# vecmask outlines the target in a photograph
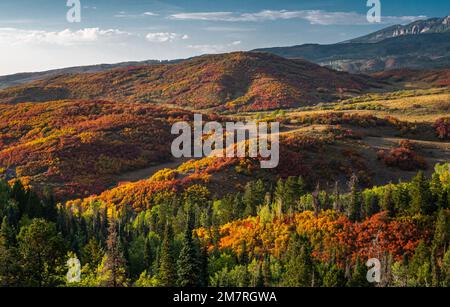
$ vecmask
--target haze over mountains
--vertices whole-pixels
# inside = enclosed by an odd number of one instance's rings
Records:
[[[356,73],[365,73],[376,72],[391,69],[400,69],[404,68],[417,69],[443,68],[450,66],[450,16],[443,18],[435,18],[414,22],[405,26],[399,25],[390,27],[374,33],[342,43],[328,45],[310,44],[287,47],[263,48],[254,51],[268,52],[288,58],[300,58],[335,69]]]

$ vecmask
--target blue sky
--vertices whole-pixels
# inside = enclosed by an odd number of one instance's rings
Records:
[[[294,45],[308,43],[333,43],[360,36],[397,23],[408,23],[413,20],[428,17],[441,17],[450,13],[448,0],[431,0],[427,1],[411,0],[382,0],[382,23],[372,24],[365,19],[368,9],[365,0],[297,0],[293,1],[281,0],[274,1],[262,0],[170,0],[166,1],[142,0],[81,0],[81,23],[70,23],[66,20],[67,0],[2,0],[0,5],[0,75],[26,71],[36,71],[63,67],[134,60],[183,58],[206,53],[219,53],[240,50],[249,50],[261,47]]]

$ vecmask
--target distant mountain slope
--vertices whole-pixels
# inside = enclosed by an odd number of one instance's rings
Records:
[[[342,43],[327,45],[309,44],[286,47],[264,48],[253,50],[256,51],[269,52],[287,58],[300,58],[335,69],[355,73],[367,73],[393,69],[425,69],[450,68],[450,16],[416,21],[408,25],[397,25],[354,39]]]
[[[378,84],[369,77],[353,75],[334,71],[303,60],[291,60],[266,53],[251,53],[238,52],[229,54],[209,55],[195,58],[175,64],[165,65],[150,65],[124,68],[97,73],[61,75],[0,91],[0,103],[39,102],[63,99],[105,99],[115,101],[160,103],[200,109],[214,108],[220,110],[263,110],[304,105],[322,101],[329,101],[362,92]]]
[[[419,20],[411,23],[407,25],[397,25],[389,27],[362,37],[356,38],[347,42],[354,43],[372,43],[379,42],[385,39],[408,35],[416,35],[434,33],[445,33],[450,31],[450,15],[442,18],[433,18],[426,20]]]
[[[10,75],[0,76],[0,90],[8,87],[15,86],[27,83],[34,81],[52,77],[58,75],[65,74],[88,73],[100,72],[103,71],[123,67],[145,65],[150,64],[173,63],[177,62],[180,60],[168,61],[149,60],[145,61],[137,61],[123,62],[115,64],[103,64],[83,66],[71,67],[38,72],[27,72],[14,74]]]
[[[393,70],[380,72],[372,74],[372,77],[382,80],[388,80],[396,83],[401,82],[409,82],[419,83],[436,86],[450,86],[450,69],[434,70],[414,70],[403,69],[399,70]]]
[[[325,66],[340,70],[351,72],[372,72],[393,69],[407,68],[416,69],[445,68],[450,67],[450,32],[442,33],[402,36],[386,39],[380,42],[374,43],[344,43],[329,45],[310,45],[312,44],[298,46],[258,49],[254,51],[268,52],[288,58],[301,58]]]

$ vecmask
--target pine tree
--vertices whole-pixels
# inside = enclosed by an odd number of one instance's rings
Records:
[[[256,278],[255,287],[260,288],[264,287],[264,282],[263,269],[263,265],[262,263],[258,263],[257,270],[257,274]]]
[[[301,195],[301,189],[299,185],[298,178],[290,176],[286,181],[284,187],[284,202],[285,200],[283,211],[287,213],[289,209],[293,209],[294,208],[296,203],[300,197]]]
[[[285,187],[284,183],[282,179],[279,179],[277,182],[275,189],[274,197],[276,202],[277,202],[280,204],[282,211],[282,213],[285,213],[286,204],[285,191]]]
[[[13,185],[11,192],[11,197],[15,200],[17,201],[19,208],[19,215],[21,216],[25,214],[27,201],[27,197],[25,189],[21,181],[20,180],[16,180]]]
[[[123,253],[122,245],[121,244],[116,227],[116,222],[113,220],[111,220],[108,229],[108,236],[106,244],[106,253],[103,262],[101,266],[101,270],[100,285],[106,287],[122,287],[127,285],[127,279],[126,262]]]
[[[395,217],[395,206],[393,196],[392,187],[393,186],[389,185],[385,188],[382,198],[382,203],[381,201],[382,208],[383,210],[388,212],[389,216],[393,217],[394,215]]]
[[[178,276],[177,285],[181,287],[193,287],[199,285],[199,279],[200,275],[198,254],[192,237],[192,233],[194,226],[192,220],[192,212],[189,207],[187,215],[187,221],[180,253],[177,263],[178,272]]]
[[[344,271],[341,269],[335,264],[330,264],[332,265],[328,265],[325,269],[324,275],[322,279],[322,286],[325,287],[343,287],[345,284],[345,278]]]
[[[333,210],[337,212],[342,212],[341,199],[339,188],[339,184],[336,180],[335,185],[333,192]]]
[[[366,287],[370,286],[370,284],[367,279],[367,268],[364,263],[361,262],[359,257],[358,257],[355,264],[354,269],[348,282],[348,286],[351,287]]]
[[[246,207],[243,201],[242,196],[240,192],[239,192],[235,194],[233,202],[233,206],[235,214],[237,217],[238,218],[242,218],[246,217],[244,215]]]
[[[270,264],[270,257],[268,256],[266,256],[263,262],[262,266],[263,284],[264,287],[270,287],[272,283],[272,274]]]
[[[64,259],[66,252],[62,236],[57,233],[55,224],[48,222],[43,219],[33,219],[30,225],[22,227],[18,236],[18,251],[20,259],[21,271],[24,274],[20,277],[22,286],[49,287],[58,285],[61,274],[65,268],[64,263]]]
[[[357,180],[356,176],[353,176],[351,182],[350,181],[351,196],[348,215],[350,220],[353,221],[360,221],[361,219],[362,205],[362,197],[361,193],[358,189],[357,184]]]
[[[243,217],[254,216],[256,215],[257,197],[255,189],[255,184],[252,182],[250,182],[246,185],[243,197],[243,203],[245,206]]]
[[[9,225],[5,216],[1,225],[0,236],[0,287],[6,287],[19,286],[20,282],[19,278],[20,268],[19,264],[17,260],[18,259],[17,250],[14,244],[12,236],[13,232]]]
[[[208,260],[208,250],[206,246],[204,247],[199,248],[200,255],[199,256],[200,263],[199,264],[200,269],[199,286],[202,287],[208,287],[209,281]]]
[[[438,208],[445,208],[446,204],[446,198],[445,200],[446,195],[445,195],[443,186],[437,173],[434,173],[430,182],[430,189],[432,201],[432,202],[436,203]]]
[[[441,275],[441,279],[440,286],[445,287],[450,287],[450,248],[449,248],[444,255],[442,260],[442,264],[440,269]]]
[[[392,193],[392,197],[394,204],[394,209],[395,213],[399,213],[403,214],[408,212],[408,209],[410,205],[411,201],[407,185],[401,183],[396,186],[396,188]]]
[[[440,208],[437,218],[436,218],[434,235],[433,242],[433,249],[439,252],[445,252],[450,245],[450,219],[447,215],[446,210]]]
[[[313,261],[311,255],[311,248],[308,239],[300,237],[296,235],[291,239],[287,254],[287,259],[285,271],[282,278],[282,282],[283,286],[290,287],[311,287],[313,283],[314,267]]]
[[[423,172],[421,170],[414,178],[411,183],[410,191],[411,199],[411,214],[432,214],[435,208],[432,202],[430,189],[429,188],[429,184]]]
[[[425,287],[431,286],[432,282],[430,252],[428,248],[425,243],[421,241],[417,248],[413,257],[412,258],[408,268],[409,281],[411,285],[416,286],[420,286]]]
[[[81,262],[85,265],[87,265],[89,270],[92,271],[98,267],[101,263],[102,260],[104,256],[104,251],[99,243],[95,238],[91,238],[87,244],[83,247],[81,254]]]
[[[159,281],[159,285],[163,287],[170,287],[176,285],[176,276],[173,246],[173,237],[172,230],[169,224],[167,223],[165,228],[163,241],[162,244],[159,256],[160,260],[159,272],[158,277]]]
[[[372,193],[366,193],[363,195],[364,201],[364,212],[365,218],[368,218],[375,214],[379,212],[379,200],[377,195]]]

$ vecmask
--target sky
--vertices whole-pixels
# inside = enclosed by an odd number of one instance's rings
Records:
[[[288,46],[309,43],[332,44],[367,34],[394,24],[406,24],[415,20],[450,15],[449,0],[381,0],[381,23],[369,23],[366,17],[368,11],[367,0],[271,0],[128,0],[80,0],[80,22],[69,22],[66,16],[68,11],[67,0],[0,0],[0,75],[83,65],[154,59],[162,60],[184,58],[207,53],[219,53],[250,50],[263,47]]]

